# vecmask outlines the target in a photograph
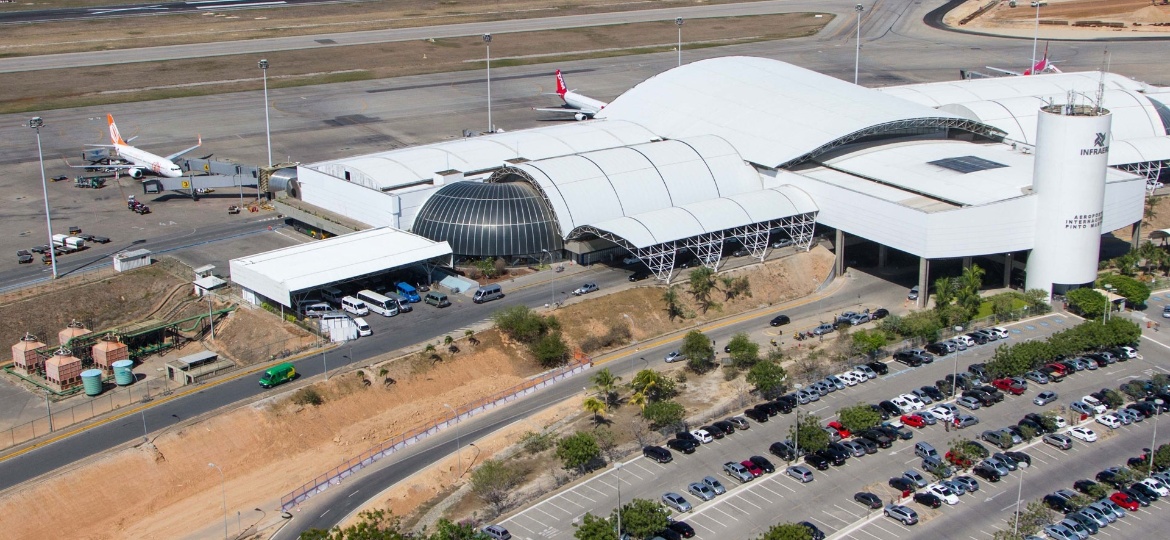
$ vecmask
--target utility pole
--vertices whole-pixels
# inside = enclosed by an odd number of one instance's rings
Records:
[[[855,62],[854,85],[858,84],[859,61],[860,51],[860,38],[861,16],[864,11],[864,7],[860,4],[856,4],[855,9],[857,16],[857,23],[855,53]]]
[[[684,19],[678,16],[675,20],[678,30],[678,42],[677,46],[678,60],[678,66],[681,66],[681,29],[684,23]]]
[[[491,86],[490,63],[490,44],[492,40],[492,37],[490,33],[483,34],[483,39],[486,49],[486,62],[487,80],[488,122],[488,133],[494,133],[494,129],[492,120],[491,105]]]

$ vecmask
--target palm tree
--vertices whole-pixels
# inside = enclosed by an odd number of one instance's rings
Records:
[[[950,304],[955,297],[955,280],[950,277],[940,277],[934,281],[935,295],[935,308],[940,310]]]
[[[679,303],[679,297],[676,286],[671,286],[663,292],[662,299],[666,305],[666,309],[668,316],[671,320],[682,316],[682,309]]]
[[[643,413],[648,401],[646,394],[642,392],[634,392],[629,399],[629,403],[640,407],[640,409]]]
[[[1157,208],[1157,198],[1150,196],[1145,199],[1145,206],[1143,216],[1143,224],[1150,224],[1157,215],[1156,206]]]
[[[978,295],[983,283],[983,278],[987,272],[977,265],[973,264],[964,269],[960,279],[961,286],[968,295]]]
[[[602,420],[602,416],[606,411],[606,404],[601,400],[595,397],[591,396],[584,399],[583,406],[584,410],[593,414],[595,423],[600,424]]]
[[[611,404],[614,391],[617,385],[622,379],[620,376],[616,376],[607,368],[603,368],[594,375],[591,380],[594,384],[594,388],[597,389],[600,395],[604,396],[604,401],[606,405]]]

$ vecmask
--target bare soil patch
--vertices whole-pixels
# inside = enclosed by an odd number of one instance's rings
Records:
[[[1153,5],[1150,0],[1049,0],[1047,5],[1040,8],[1040,38],[1057,37],[1116,37],[1118,32],[1131,33],[1170,33],[1170,5]],[[1018,0],[1017,7],[1012,8],[1006,0],[962,27],[968,29],[990,31],[1021,31],[1034,32],[1037,9],[1030,7],[1030,0]],[[971,0],[948,13],[944,20],[946,24],[957,26],[960,19],[974,12],[987,3],[986,0]],[[1124,24],[1124,28],[1113,28],[1101,26],[1074,26],[1077,22],[1084,23],[1095,21]]]
[[[297,326],[281,321],[278,316],[259,309],[251,309],[241,306],[216,326],[215,348],[241,365],[253,364],[268,361],[283,351],[295,352],[312,345],[316,342],[316,336]]]
[[[23,73],[0,74],[0,85],[6,90],[0,98],[0,113],[160,99],[261,89],[262,81],[253,54],[118,65],[118,77],[110,77],[108,66],[90,67]],[[413,41],[275,52],[265,55],[270,61],[269,86],[274,88],[477,69],[482,68],[482,38],[478,37]],[[673,50],[677,37],[677,26],[671,21],[512,34],[493,43],[493,66],[503,66],[644,53]],[[800,37],[814,34],[832,19],[831,15],[817,18],[811,12],[767,16],[688,20],[683,47],[691,48]],[[333,6],[344,9],[350,4]]]

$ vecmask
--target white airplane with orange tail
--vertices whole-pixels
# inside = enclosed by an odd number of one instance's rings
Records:
[[[1047,42],[1044,51],[1043,57],[1030,68],[1020,72],[999,68],[987,66],[987,68],[1004,74],[1016,76],[1025,76],[1044,73],[1048,72],[1053,73],[1062,73],[1054,64],[1056,62],[1048,60],[1048,44]]]
[[[130,162],[128,164],[103,165],[99,168],[109,168],[126,169],[130,177],[137,179],[142,178],[146,173],[171,178],[183,177],[183,171],[173,160],[201,146],[201,137],[198,138],[197,144],[179,152],[163,157],[129,145],[121,136],[112,116],[107,114],[109,133],[112,144],[108,145],[91,144],[86,146],[106,147],[113,148],[121,159]],[[76,168],[94,168],[94,166],[72,166]]]
[[[601,111],[608,103],[588,97],[567,89],[561,72],[558,68],[556,72],[556,94],[564,101],[564,106],[557,108],[533,108],[537,111],[563,113],[572,114],[575,119],[579,121],[593,118],[595,114]]]

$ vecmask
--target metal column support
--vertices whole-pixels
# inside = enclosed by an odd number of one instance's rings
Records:
[[[762,261],[765,257],[769,243],[769,235],[772,223],[759,223],[733,229],[731,236],[737,239],[748,251],[752,257]]]
[[[696,236],[683,240],[683,245],[698,257],[698,258],[703,265],[713,270],[717,270],[722,258],[722,250],[724,238],[724,233],[721,231]]]
[[[1004,262],[1003,285],[1004,288],[1011,288],[1011,279],[1014,263],[1014,254],[1009,252],[1009,253],[1004,254]]]
[[[843,276],[845,271],[845,237],[844,233],[841,229],[837,229],[835,235],[834,248],[836,253],[835,260],[835,272],[837,276]]]
[[[670,280],[673,271],[677,250],[675,243],[671,242],[664,244],[659,244],[646,248],[637,248],[632,251],[637,257],[643,261],[659,280],[666,282]]]
[[[1141,226],[1142,222],[1138,221],[1132,225],[1131,234],[1131,249],[1137,249],[1140,247],[1142,239],[1141,236]]]
[[[888,250],[887,246],[883,244],[879,244],[878,259],[878,267],[883,268],[886,266],[888,257]]]
[[[928,298],[929,284],[929,259],[920,256],[919,274],[919,278],[918,282],[919,286],[919,294],[916,303],[916,307],[925,307]]]
[[[973,257],[969,256],[967,256],[962,258],[962,265],[963,269],[970,269],[973,263]]]

